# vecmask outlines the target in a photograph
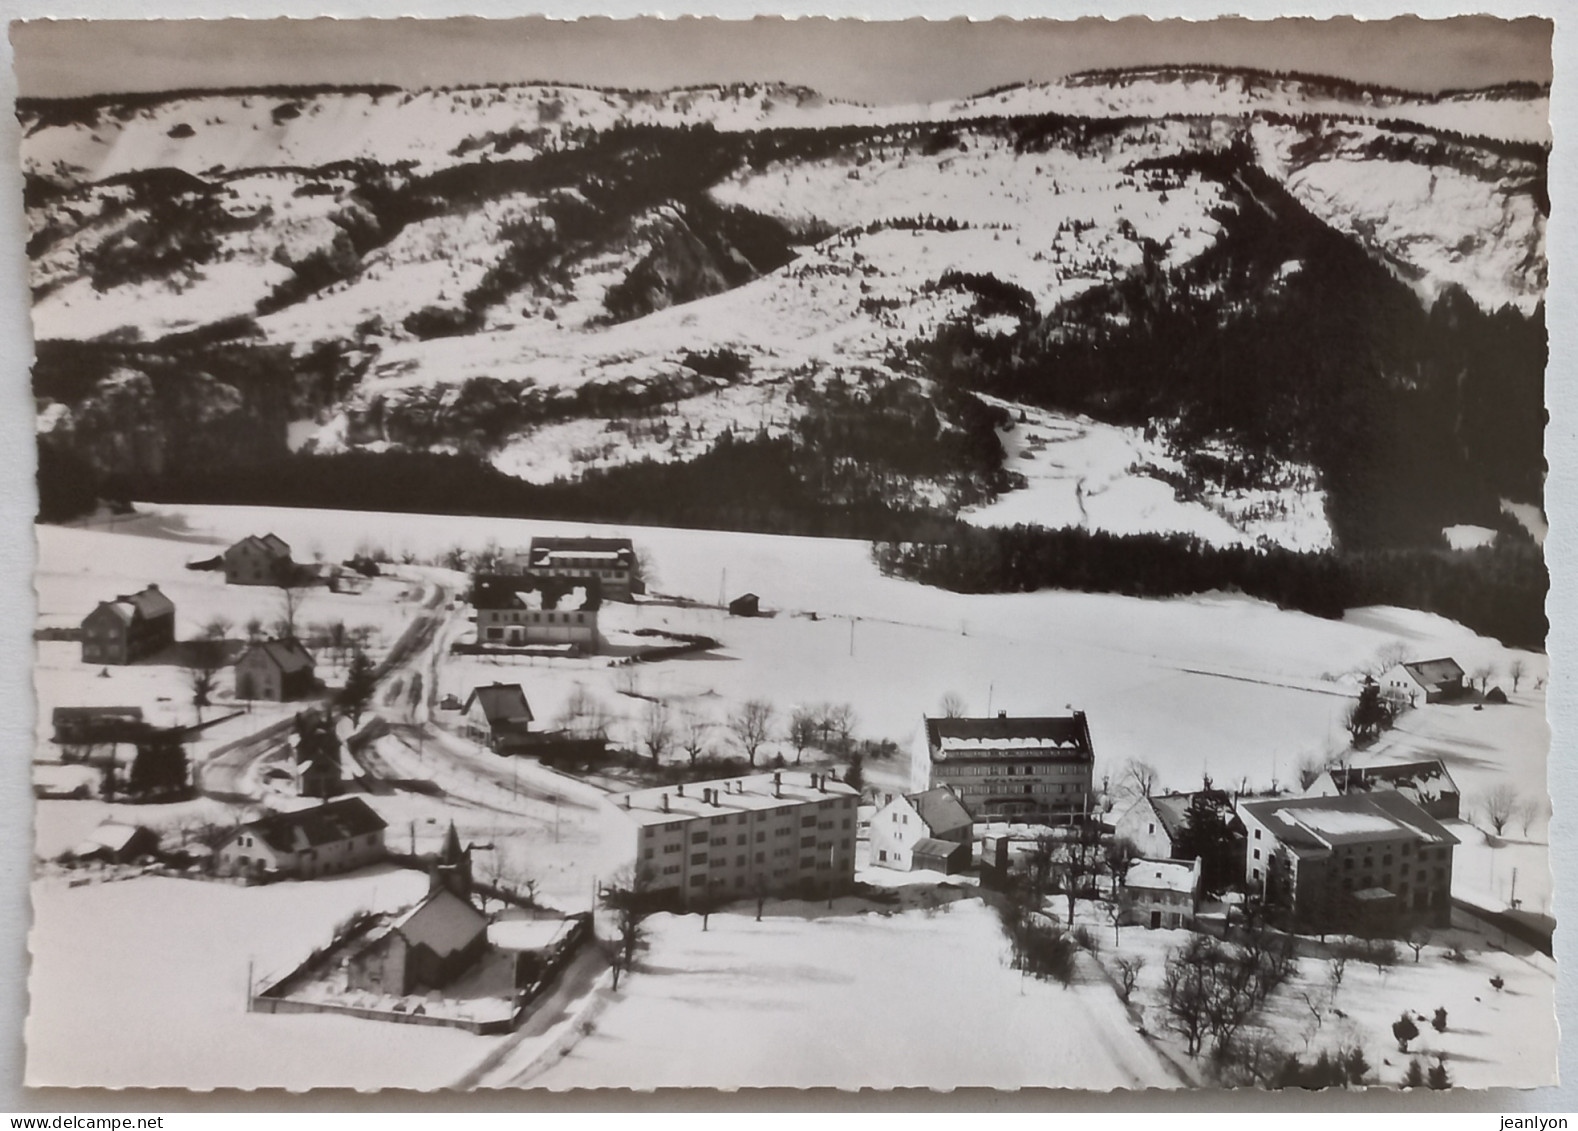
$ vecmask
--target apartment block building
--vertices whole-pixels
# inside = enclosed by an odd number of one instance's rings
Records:
[[[1011,717],[1005,712],[989,718],[925,717],[912,747],[911,786],[916,791],[949,786],[976,822],[1011,821],[1050,824],[1075,824],[1089,815],[1093,780],[1094,756],[1089,726],[1084,711],[1065,716]]]
[[[854,876],[858,790],[825,774],[784,770],[717,780],[641,789],[612,795],[606,800],[606,854],[608,870],[639,872],[651,893],[672,895],[683,905],[766,894],[817,897],[849,888]]]

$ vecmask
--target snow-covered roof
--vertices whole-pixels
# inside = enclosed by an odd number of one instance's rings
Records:
[[[1010,753],[1020,756],[1090,757],[1092,753],[1090,734],[1085,714],[1081,711],[1067,716],[1010,717],[1005,714],[983,718],[925,718],[925,729],[933,760],[944,760],[952,757],[997,756]]]
[[[489,943],[499,949],[530,952],[550,949],[569,933],[576,920],[547,918],[543,919],[509,919],[497,921],[489,925],[487,929]]]
[[[1344,844],[1383,841],[1413,841],[1435,845],[1458,844],[1457,838],[1410,799],[1398,792],[1378,791],[1370,793],[1308,798],[1282,798],[1242,803],[1241,810],[1266,828],[1284,844],[1296,850],[1326,851]]]
[[[1131,889],[1192,893],[1196,890],[1199,874],[1197,861],[1186,862],[1143,858],[1131,862],[1124,880],[1125,886]]]
[[[640,826],[747,811],[769,810],[786,806],[821,802],[842,797],[858,798],[859,791],[845,783],[824,775],[785,770],[664,787],[652,787],[609,795],[609,802],[621,813]]]

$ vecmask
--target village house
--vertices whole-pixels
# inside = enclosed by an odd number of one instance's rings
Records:
[[[462,708],[466,737],[499,752],[503,752],[525,740],[534,717],[521,685],[497,683],[474,688]]]
[[[1213,810],[1235,833],[1242,830],[1232,798],[1225,790],[1205,789],[1193,792],[1156,794],[1141,797],[1125,810],[1114,825],[1114,838],[1130,842],[1141,856],[1166,860],[1188,860],[1194,858],[1186,842],[1190,811],[1198,805]]]
[[[1240,802],[1239,812],[1249,835],[1244,877],[1246,891],[1289,914],[1297,927],[1327,930],[1391,930],[1421,922],[1444,927],[1450,923],[1453,847],[1459,842],[1448,830],[1402,793],[1384,790],[1327,797],[1283,798]]]
[[[1358,767],[1337,766],[1322,772],[1303,793],[1307,797],[1326,797],[1389,790],[1401,793],[1436,820],[1457,819],[1460,814],[1460,792],[1441,760],[1428,760],[1391,765]]]
[[[1454,700],[1467,695],[1469,690],[1464,671],[1458,663],[1451,658],[1396,664],[1380,677],[1381,692],[1387,699],[1416,706],[1421,699],[1428,704]]]
[[[297,810],[272,812],[236,829],[215,849],[215,867],[223,874],[257,877],[309,878],[354,870],[382,860],[386,854],[385,839],[386,822],[360,797],[351,795]]]
[[[1140,858],[1131,862],[1124,876],[1119,901],[1119,923],[1136,924],[1152,929],[1192,928],[1199,904],[1202,872],[1200,858],[1187,862],[1171,859]]]
[[[128,864],[140,858],[154,856],[159,851],[160,837],[155,831],[143,826],[107,821],[94,828],[71,852],[71,856],[79,861],[96,860],[117,864]]]
[[[811,898],[846,889],[853,883],[859,790],[828,775],[785,770],[726,779],[648,788],[610,795],[605,802],[607,874],[622,872],[642,875],[648,891],[672,896],[681,904],[773,894],[799,894]]]
[[[581,583],[521,574],[514,577],[479,577],[473,584],[473,603],[476,610],[476,639],[479,644],[509,647],[563,646],[577,652],[596,653],[599,643],[597,621],[600,602],[597,582]]]
[[[869,863],[874,866],[905,870],[927,870],[954,873],[967,870],[971,864],[973,847],[973,820],[950,787],[940,786],[925,791],[899,796],[890,795],[871,819]]]
[[[295,569],[289,544],[270,532],[262,537],[249,536],[230,546],[221,556],[226,583],[238,585],[277,585]]]
[[[948,785],[975,821],[1010,821],[1049,824],[1069,824],[1083,821],[1090,812],[1094,759],[1091,737],[1085,713],[1078,711],[1066,716],[1012,717],[1002,711],[994,718],[924,718],[911,751],[911,785],[916,791]]]
[[[107,665],[125,665],[156,654],[173,644],[175,637],[175,606],[154,583],[140,591],[100,603],[81,623],[81,658],[84,663]]]
[[[488,918],[472,904],[470,848],[462,850],[452,822],[443,847],[430,871],[429,890],[422,900],[375,930],[347,963],[348,989],[401,996],[415,992],[442,989],[470,969],[488,948]]]
[[[252,643],[235,661],[235,697],[244,700],[288,701],[310,695],[316,686],[314,659],[300,642],[292,638]]]

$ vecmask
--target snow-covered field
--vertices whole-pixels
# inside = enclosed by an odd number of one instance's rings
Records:
[[[29,1086],[151,1087],[430,1088],[452,1083],[497,1041],[457,1030],[376,1023],[341,1016],[246,1013],[248,964],[257,979],[289,967],[329,940],[333,927],[359,908],[395,909],[413,902],[425,892],[426,878],[416,872],[376,869],[329,879],[254,888],[150,877],[72,888],[57,880],[34,883],[26,1081]]]
[[[993,912],[971,898],[932,915],[916,910],[890,914],[855,910],[855,901],[839,901],[833,914],[822,904],[777,904],[759,924],[751,907],[714,914],[705,932],[698,916],[655,916],[646,968],[625,980],[592,1029],[559,1063],[533,1081],[545,1087],[918,1087],[922,1088],[1050,1086],[1094,1090],[1179,1086],[1180,1080],[1134,1029],[1104,980],[1088,975],[1066,989],[1024,978],[1007,967],[1007,944]]]

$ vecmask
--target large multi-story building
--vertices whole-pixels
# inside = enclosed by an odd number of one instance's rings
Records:
[[[504,557],[498,568],[501,573],[528,573],[533,575],[585,581],[595,579],[604,599],[629,602],[633,592],[643,592],[635,550],[629,538],[559,537],[534,537],[526,553],[515,552]]]
[[[109,665],[129,664],[158,653],[173,644],[175,633],[175,606],[155,584],[149,584],[143,590],[100,603],[83,619],[81,627],[81,659],[86,663]]]
[[[1065,716],[1011,717],[1002,712],[991,718],[925,717],[912,747],[911,786],[916,791],[948,785],[976,821],[1018,821],[1030,823],[1065,824],[1080,822],[1090,813],[1094,759],[1091,735],[1084,711]]]
[[[1246,889],[1289,915],[1297,928],[1322,931],[1392,929],[1421,922],[1442,926],[1450,924],[1453,851],[1457,838],[1403,793],[1381,790],[1326,797],[1284,798],[1240,802],[1239,812],[1246,828],[1247,846],[1244,874]]]
[[[648,893],[672,895],[685,904],[766,894],[794,894],[815,897],[849,888],[854,874],[858,790],[828,775],[785,770],[725,779],[642,789],[613,795],[606,800],[608,827],[605,839],[608,869],[639,874]]]
[[[478,644],[510,647],[567,645],[582,652],[593,653],[599,650],[598,621],[600,593],[598,583],[531,575],[483,575],[473,581],[473,602],[476,609],[477,640]]]

